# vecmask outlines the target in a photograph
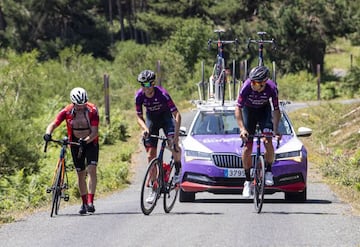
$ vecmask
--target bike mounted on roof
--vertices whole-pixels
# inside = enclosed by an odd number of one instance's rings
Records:
[[[275,50],[276,48],[276,42],[273,38],[271,39],[265,39],[265,37],[267,33],[265,32],[257,32],[258,36],[259,34],[259,39],[254,39],[248,38],[247,43],[247,48],[250,49],[250,44],[253,43],[258,44],[258,66],[264,66],[264,60],[263,56],[264,44],[270,44],[272,45],[272,49]],[[275,61],[272,61],[272,78],[271,78],[276,84],[276,66]],[[247,68],[245,68],[246,72],[245,73],[247,76]]]
[[[221,105],[224,105],[225,100],[226,84],[228,84],[230,101],[236,100],[240,86],[240,82],[237,89],[237,82],[235,74],[236,70],[236,63],[234,59],[232,62],[232,81],[229,80],[230,75],[226,66],[226,62],[224,56],[224,48],[226,44],[235,44],[237,52],[240,43],[238,39],[230,40],[221,40],[221,34],[225,32],[222,30],[217,30],[213,31],[219,36],[217,41],[210,39],[208,41],[208,49],[210,49],[211,45],[216,42],[217,44],[217,50],[216,63],[215,63],[210,77],[208,83],[204,80],[204,65],[202,62],[202,80],[198,83],[199,97],[199,101],[194,102],[198,104],[210,103],[217,103],[221,102]],[[247,48],[250,49],[250,44],[254,43],[258,45],[258,65],[264,65],[264,58],[263,56],[264,44],[271,44],[273,50],[276,49],[276,41],[273,39],[265,39],[266,32],[257,32],[260,38],[256,39],[247,38]],[[276,65],[274,61],[272,63],[272,80],[276,82]],[[244,82],[247,78],[248,74],[247,62],[245,60],[244,73]]]
[[[215,43],[217,44],[217,51],[216,62],[214,65],[212,73],[210,77],[207,89],[205,88],[204,73],[204,68],[202,64],[202,81],[198,84],[200,101],[206,100],[206,90],[207,92],[207,99],[210,100],[220,102],[224,106],[226,87],[226,83],[229,82],[229,78],[230,74],[228,73],[229,69],[226,68],[226,63],[224,53],[224,49],[225,45],[230,44],[235,44],[237,52],[239,44],[238,39],[230,40],[221,40],[221,34],[225,32],[222,30],[216,30],[213,32],[217,33],[218,37],[217,41],[210,39],[208,41],[208,49],[210,50],[212,44]],[[233,60],[232,80],[233,86],[233,94],[230,93],[230,99],[232,95],[235,99],[235,89],[236,85],[235,72],[235,60]],[[228,90],[231,90],[230,86]]]

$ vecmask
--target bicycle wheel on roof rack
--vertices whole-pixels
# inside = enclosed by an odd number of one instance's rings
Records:
[[[264,158],[261,156],[257,158],[257,159],[254,170],[254,181],[253,179],[254,185],[254,198],[253,200],[256,212],[259,213],[261,212],[264,200],[265,177],[265,165]]]
[[[165,185],[164,202],[164,211],[167,213],[169,213],[172,209],[176,201],[179,189],[179,184],[176,184],[173,182],[175,174],[176,169],[173,161],[171,161],[170,164],[170,172],[169,176],[168,181],[165,181]]]
[[[57,170],[55,179],[51,189],[52,189],[52,203],[50,217],[53,217],[54,213],[55,213],[56,216],[58,214],[59,206],[60,208],[61,185],[62,167],[61,160],[59,160],[57,165],[58,169]]]
[[[146,215],[148,215],[152,212],[156,205],[157,201],[161,194],[162,181],[161,180],[161,175],[162,163],[160,167],[159,159],[155,158],[150,163],[144,177],[141,190],[141,196],[140,200],[141,208],[142,212]],[[153,194],[152,196],[153,200],[149,200],[151,199],[150,195]]]

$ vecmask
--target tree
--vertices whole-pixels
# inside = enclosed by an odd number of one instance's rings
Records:
[[[296,1],[287,1],[279,7],[279,11],[274,11],[272,16],[268,21],[268,25],[271,32],[275,35],[279,45],[278,54],[278,59],[284,72],[294,72],[305,69],[314,74],[316,74],[317,63],[323,68],[324,60],[327,44],[335,39],[336,36],[343,35],[347,32],[349,25],[349,19],[343,16],[348,4],[344,1],[336,1],[316,0],[306,1],[298,0]]]

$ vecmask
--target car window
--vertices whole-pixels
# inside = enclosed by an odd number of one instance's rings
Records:
[[[238,128],[236,120],[233,112],[200,112],[194,126],[193,130],[193,134],[198,135],[206,135],[227,134],[234,134],[238,133]]]
[[[279,132],[283,135],[288,135],[292,134],[292,131],[290,123],[287,118],[288,117],[285,117],[282,113],[282,115],[279,125]]]
[[[238,127],[235,116],[233,111],[215,112],[208,112],[204,111],[200,112],[196,120],[192,131],[193,135],[201,135],[238,134],[240,133],[239,127]],[[280,133],[284,135],[288,135],[292,134],[291,125],[286,116],[282,115],[279,125],[279,129]]]

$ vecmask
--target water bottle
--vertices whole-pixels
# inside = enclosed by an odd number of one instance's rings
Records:
[[[165,162],[163,162],[164,178],[165,182],[168,182],[170,175],[170,168],[171,170],[170,164],[168,164]]]

